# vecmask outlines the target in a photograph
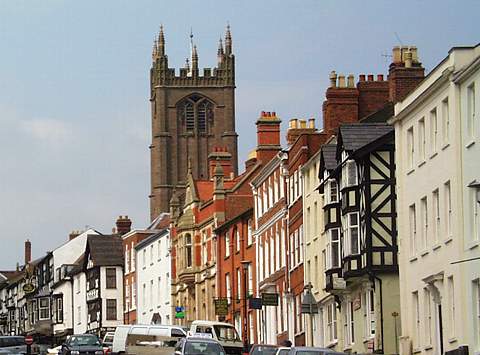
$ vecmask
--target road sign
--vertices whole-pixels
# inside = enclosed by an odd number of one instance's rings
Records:
[[[228,315],[228,299],[226,298],[220,298],[215,300],[214,299],[215,309],[215,314],[219,316],[224,316]]]
[[[181,319],[185,318],[184,306],[176,306],[175,309],[175,318],[177,319]]]
[[[26,337],[25,335],[25,344],[28,345],[32,345],[33,343],[33,337],[31,335],[27,335]]]
[[[249,309],[262,309],[262,298],[256,298],[251,297],[248,301],[249,301]]]
[[[278,306],[279,301],[278,300],[279,296],[278,293],[262,293],[262,304],[265,306]]]

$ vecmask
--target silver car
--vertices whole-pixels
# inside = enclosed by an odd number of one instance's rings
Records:
[[[327,348],[309,347],[293,347],[289,349],[288,355],[337,355],[344,354],[346,353],[337,352]]]
[[[27,350],[27,348],[24,337],[22,336],[0,336],[0,354],[25,354]]]

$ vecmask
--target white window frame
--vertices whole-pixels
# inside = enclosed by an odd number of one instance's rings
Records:
[[[328,231],[328,239],[326,247],[327,248],[326,259],[326,266],[327,270],[328,270],[340,267],[341,262],[340,241],[340,228],[334,228],[329,230]],[[337,255],[337,264],[334,263],[334,253],[338,254]]]
[[[440,205],[439,194],[439,190],[438,188],[433,191],[432,195],[433,213],[433,238],[434,244],[438,244],[439,237],[441,234],[441,220]]]
[[[415,143],[414,128],[413,126],[407,129],[407,161],[408,169],[410,170],[414,168],[415,156]]]
[[[418,126],[419,138],[418,142],[419,146],[419,164],[425,161],[426,151],[426,142],[425,121],[425,117],[422,117],[418,122]]]
[[[475,84],[473,81],[467,88],[467,136],[472,142],[475,138],[476,123],[475,110],[476,112],[475,101],[476,97],[475,96],[476,92],[475,88]]]
[[[448,144],[449,140],[450,132],[450,125],[449,104],[449,99],[447,96],[442,102],[442,133],[443,143],[444,145]]]
[[[427,286],[424,290],[424,325],[425,325],[424,329],[425,345],[430,346],[432,345],[432,333],[433,329],[432,308],[431,295],[430,291]]]
[[[370,339],[374,337],[376,328],[375,309],[375,291],[372,289],[367,289],[362,295],[362,304],[364,323],[364,335],[365,339]]]
[[[230,273],[226,273],[225,276],[225,277],[226,295],[228,304],[232,303],[231,302],[232,293],[231,292],[231,285],[230,281],[231,281],[230,277]]]
[[[429,237],[428,216],[428,204],[427,197],[425,196],[420,200],[421,214],[421,224],[422,228],[421,231],[421,251],[425,251],[427,248],[429,244]]]
[[[360,217],[358,212],[352,212],[344,215],[344,232],[345,246],[344,250],[346,254],[344,256],[357,255],[361,253],[361,238],[360,231],[361,233],[360,224]],[[352,247],[354,242],[352,235],[352,232],[355,228],[357,231],[357,237],[356,244],[357,250],[355,253]],[[352,217],[355,215],[357,219],[357,224],[352,226]]]
[[[431,140],[431,144],[430,144],[432,152],[430,153],[435,154],[438,150],[438,118],[437,109],[436,107],[430,111],[430,120]]]
[[[448,181],[444,184],[445,200],[445,212],[446,216],[445,221],[445,227],[446,239],[450,239],[452,236],[452,220],[453,222],[452,213],[452,200],[451,189],[451,185],[450,181]]]
[[[412,256],[416,255],[417,247],[417,239],[416,210],[416,206],[417,205],[413,204],[409,206],[409,223],[410,245],[410,256]]]

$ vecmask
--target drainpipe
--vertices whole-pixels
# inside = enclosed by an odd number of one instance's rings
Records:
[[[379,348],[381,354],[384,354],[384,326],[383,305],[383,295],[382,284],[382,280],[371,271],[369,269],[368,273],[373,284],[374,290],[376,287],[375,281],[376,279],[379,283],[380,299],[380,313],[381,333],[381,344],[382,344],[381,348]]]

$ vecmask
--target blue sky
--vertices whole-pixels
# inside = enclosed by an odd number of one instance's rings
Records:
[[[433,1],[273,1],[193,1],[106,1],[48,1],[0,0],[0,214],[2,250],[0,269],[12,268],[23,259],[23,240],[31,239],[34,256],[38,257],[65,241],[70,231],[91,226],[108,234],[118,215],[128,214],[138,229],[148,224],[150,114],[148,100],[152,42],[160,24],[164,25],[170,66],[180,67],[189,53],[189,32],[192,27],[199,53],[200,67],[213,67],[216,62],[216,46],[227,22],[231,23],[236,61],[236,117],[241,162],[255,144],[254,123],[260,111],[275,111],[283,118],[283,129],[291,117],[321,117],[321,108],[330,70],[348,74],[387,73],[388,59],[381,54],[389,54],[394,44],[417,45],[422,63],[429,71],[444,57],[452,46],[477,44],[480,40],[477,24],[480,1]]]

